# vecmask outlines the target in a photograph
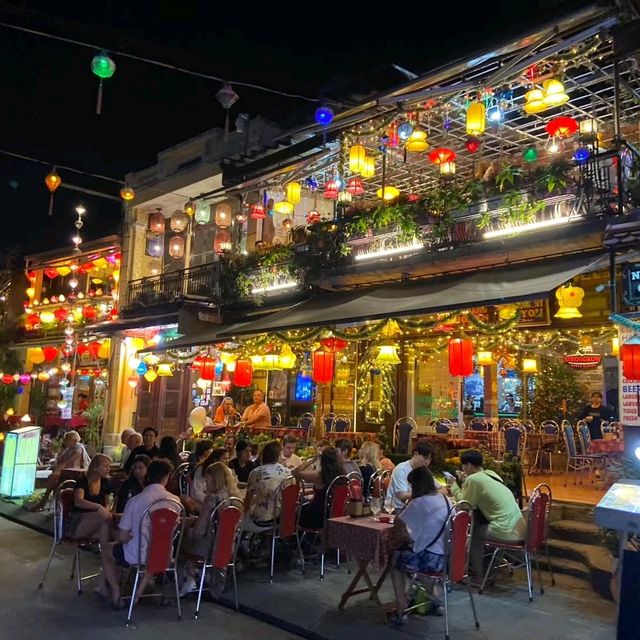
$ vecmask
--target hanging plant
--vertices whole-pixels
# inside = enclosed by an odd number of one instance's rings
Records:
[[[507,188],[513,188],[523,175],[523,171],[521,167],[507,163],[508,164],[503,164],[500,170],[497,174],[495,178],[496,185],[501,193]]]
[[[540,168],[535,177],[535,187],[543,190],[549,194],[566,188],[570,177],[571,166],[567,161],[559,160]]]

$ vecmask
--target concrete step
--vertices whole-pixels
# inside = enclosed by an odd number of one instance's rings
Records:
[[[598,546],[602,545],[602,531],[595,523],[576,520],[565,520],[550,521],[549,527],[550,537],[554,539],[562,540]]]
[[[562,558],[581,562],[595,569],[607,572],[611,571],[611,560],[609,552],[605,548],[595,545],[587,544],[564,540],[550,538],[548,541],[549,548],[552,558]]]
[[[552,558],[552,567],[554,572],[572,576],[588,583],[591,583],[590,569],[582,562],[565,558]],[[549,568],[546,556],[540,556],[540,565],[542,570],[547,571]],[[543,576],[543,580],[547,581],[548,580],[547,576]]]
[[[550,521],[565,520],[569,520],[593,523],[594,521],[594,511],[593,506],[575,503],[559,502],[554,501],[550,516]]]

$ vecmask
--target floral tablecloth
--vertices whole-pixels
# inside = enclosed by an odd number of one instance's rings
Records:
[[[624,442],[620,440],[603,440],[593,440],[589,448],[589,454],[624,454]]]
[[[386,538],[393,525],[379,522],[372,517],[353,518],[348,516],[331,519],[327,521],[327,546],[348,553],[352,558],[362,561],[369,561],[378,568],[384,568],[389,560],[389,552]]]
[[[464,433],[465,439],[470,439],[482,444],[491,452],[492,456],[498,458],[502,456],[503,448],[503,440],[502,433],[498,431],[479,431],[466,429]]]

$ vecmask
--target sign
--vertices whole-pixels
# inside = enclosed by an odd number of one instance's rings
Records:
[[[211,396],[225,396],[229,384],[224,381],[212,381],[211,386]]]
[[[5,496],[12,497],[20,497],[32,494],[34,490],[40,440],[41,427],[24,427],[6,433],[2,465],[2,475],[0,481],[0,493]]]
[[[60,411],[60,415],[61,419],[71,419],[73,416],[73,406],[75,387],[73,386],[70,386],[60,389],[61,395],[61,400],[67,403]]]
[[[619,361],[620,391],[620,417],[623,425],[629,425],[640,426],[640,380],[630,380],[624,377],[622,364]],[[625,327],[619,326],[619,335],[621,345],[633,335],[633,331]]]
[[[520,319],[516,326],[547,326],[551,324],[549,301],[545,299],[522,302],[517,305],[520,312]]]
[[[600,366],[602,358],[600,354],[589,354],[578,353],[564,356],[564,362],[571,367],[577,369],[594,369]]]
[[[624,292],[624,298],[627,305],[640,305],[640,263],[629,263],[624,266],[623,274]]]

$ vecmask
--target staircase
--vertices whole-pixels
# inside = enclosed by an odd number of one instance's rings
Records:
[[[576,577],[590,584],[595,591],[604,598],[612,599],[610,587],[612,564],[608,549],[604,546],[602,530],[594,521],[592,506],[568,503],[557,503],[552,506],[548,538],[548,543],[554,571]],[[541,564],[546,570],[547,566],[546,557],[541,557]]]

